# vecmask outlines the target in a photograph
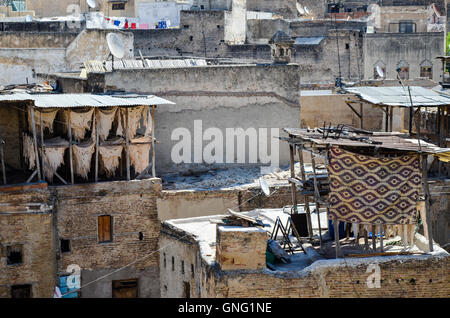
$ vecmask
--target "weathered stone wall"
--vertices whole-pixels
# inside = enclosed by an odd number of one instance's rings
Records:
[[[140,181],[122,182],[112,182],[55,187],[51,189],[56,199],[55,206],[57,217],[57,234],[60,239],[70,239],[71,251],[66,253],[57,252],[59,275],[64,274],[68,265],[77,263],[81,268],[81,279],[82,285],[127,264],[132,263],[125,272],[104,279],[81,290],[82,297],[111,297],[111,279],[125,279],[139,278],[139,297],[159,297],[159,282],[158,277],[159,269],[157,248],[158,244],[159,222],[157,215],[156,199],[161,191],[160,179],[149,179]],[[97,220],[99,215],[112,215],[112,229],[113,241],[106,243],[98,243]],[[143,240],[139,238],[141,232]],[[132,262],[143,258],[135,263]]]
[[[364,78],[371,79],[374,75],[374,68],[379,65],[385,68],[385,74],[386,78],[391,79],[397,78],[397,74],[396,69],[402,64],[409,67],[409,78],[412,79],[420,77],[420,65],[425,64],[432,66],[433,80],[437,82],[442,81],[442,67],[441,62],[435,58],[442,55],[444,51],[443,44],[443,34],[439,32],[433,32],[431,33],[415,33],[411,34],[399,33],[387,33],[365,34],[363,39],[364,51]]]
[[[176,105],[161,105],[156,112],[156,138],[160,141],[156,150],[156,167],[159,173],[164,172],[187,170],[190,166],[194,168],[209,165],[201,159],[195,158],[193,149],[198,147],[199,140],[194,142],[196,133],[193,126],[201,120],[202,137],[204,131],[209,128],[218,128],[223,135],[224,154],[222,159],[227,165],[234,164],[224,160],[232,153],[226,151],[226,128],[255,129],[258,133],[258,145],[266,141],[270,150],[272,141],[271,129],[299,126],[300,107],[299,100],[299,74],[297,64],[288,65],[238,65],[164,69],[120,70],[105,74],[105,89],[154,94],[174,102]],[[180,140],[172,140],[172,134],[177,127],[189,130],[189,135],[184,135],[183,139],[191,139],[192,151],[186,150],[192,164],[176,164],[172,159],[172,149]],[[279,158],[281,166],[289,161],[287,145],[279,143]],[[259,133],[259,128],[268,128],[268,136]],[[203,141],[201,146],[205,147],[209,142]],[[249,154],[247,145],[245,155],[247,159]],[[235,151],[234,162],[237,162]],[[250,163],[246,160],[240,163]]]
[[[54,250],[54,240],[55,236],[53,224],[53,214],[51,208],[51,202],[50,193],[46,188],[23,191],[20,187],[17,192],[5,191],[4,187],[0,195],[0,298],[11,298],[11,286],[18,285],[31,284],[31,297],[52,297],[54,293],[56,265]],[[7,265],[6,246],[22,244],[22,264]]]
[[[447,250],[450,250],[450,181],[449,180],[445,181],[430,181],[430,191],[432,196],[431,217],[433,238],[435,242],[439,244]]]
[[[230,298],[263,297],[301,298],[306,297],[333,297],[343,298],[350,297],[354,298],[367,297],[385,298],[396,297],[448,297],[450,291],[449,276],[450,256],[440,257],[422,256],[424,257],[386,257],[382,260],[376,259],[371,263],[368,258],[355,262],[347,260],[353,264],[348,266],[344,260],[328,260],[318,261],[298,274],[282,274],[272,273],[268,270],[255,273],[249,272],[228,272],[215,275],[211,273],[209,278],[215,282],[209,288],[207,297],[226,297]],[[374,271],[368,269],[371,264],[376,264],[380,267],[381,288],[368,288],[367,282],[370,276]]]

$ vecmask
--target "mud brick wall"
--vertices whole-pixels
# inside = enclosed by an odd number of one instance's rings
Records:
[[[373,271],[367,272],[371,261],[367,259],[359,261],[359,265],[347,265],[341,260],[338,266],[334,265],[336,261],[332,260],[319,261],[312,265],[309,271],[304,271],[297,274],[274,274],[267,270],[259,272],[249,272],[237,271],[222,273],[218,276],[209,271],[209,277],[204,290],[211,297],[351,297],[447,297],[450,293],[450,257],[419,257],[387,258],[381,262],[379,258],[372,263],[378,263],[380,270],[380,288],[369,288],[366,281]]]
[[[268,235],[266,231],[255,227],[250,227],[246,228],[233,226],[217,226],[217,230],[216,261],[222,270],[232,270],[243,269],[254,270],[261,269],[266,267],[266,253]]]
[[[47,189],[31,190],[22,190],[15,192],[0,192],[0,298],[11,298],[11,286],[27,284],[31,285],[31,297],[53,297],[55,282],[55,269],[53,217],[50,206],[50,193]],[[22,264],[7,265],[7,246],[22,244]]]
[[[150,179],[138,181],[98,183],[57,187],[52,189],[56,198],[55,207],[57,215],[57,233],[59,238],[70,240],[71,251],[63,253],[57,247],[58,273],[63,274],[69,264],[78,264],[81,269],[81,281],[82,285],[125,265],[143,258],[126,269],[129,273],[124,276],[116,275],[93,285],[91,289],[82,290],[82,297],[111,297],[111,279],[132,279],[139,278],[139,296],[144,297],[159,297],[159,256],[156,252],[148,257],[144,257],[158,248],[158,239],[160,228],[160,223],[157,217],[156,197],[160,195],[161,188],[160,179]],[[112,215],[112,242],[99,243],[97,226],[98,218],[102,215]],[[144,283],[140,278],[151,280]],[[142,232],[142,240],[139,238]]]

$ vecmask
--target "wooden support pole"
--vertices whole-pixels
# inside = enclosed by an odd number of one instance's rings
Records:
[[[335,219],[334,221],[333,219],[334,234],[335,238],[335,242],[336,258],[339,258],[340,254],[340,250],[339,227],[339,221]]]
[[[313,171],[314,186],[315,198],[315,203],[317,214],[318,221],[319,233],[320,246],[322,247],[322,238],[321,231],[320,212],[320,202],[319,204],[320,198],[320,193],[318,188],[318,184],[316,172],[315,161],[315,157],[314,153],[311,153],[311,159]]]
[[[313,232],[311,218],[311,214],[308,195],[303,195],[304,200],[305,214],[306,214],[308,231],[310,240],[313,240]],[[306,176],[304,164],[303,152],[299,147],[298,150],[299,162],[300,168],[302,181],[306,183]]]
[[[71,111],[72,110],[68,109],[68,127],[69,147],[69,164],[70,168],[71,184],[74,184],[74,178],[73,159],[73,144],[72,137],[71,118]]]
[[[40,127],[41,145],[41,153],[42,171],[44,181],[46,179],[45,172],[45,146],[43,128],[42,116],[42,112],[39,112],[40,116]]]
[[[392,107],[390,107],[389,110],[389,131],[392,132],[393,130],[393,112],[394,108]]]
[[[94,112],[94,126],[96,138],[95,153],[95,182],[98,182],[98,176],[99,156],[99,138],[98,119],[98,109],[95,109]]]
[[[361,101],[360,106],[360,128],[363,129],[363,117],[364,119],[363,114],[363,104]]]
[[[367,226],[366,225],[362,226],[364,227],[364,241],[365,249],[368,250],[369,250],[368,232]]]
[[[383,242],[384,244],[383,231],[383,225],[379,225],[380,241],[380,248],[382,253],[384,250],[384,246]]]
[[[0,157],[2,169],[3,179],[4,186],[5,185],[7,184],[6,174],[6,171],[4,159],[4,143],[0,130]]]
[[[156,178],[156,174],[155,159],[155,153],[156,155],[155,148],[155,106],[152,106],[152,177],[155,178]]]
[[[295,146],[290,144],[289,146],[290,148],[290,174],[291,178],[295,178],[295,168],[294,163],[295,165],[294,152],[294,148]],[[293,183],[291,183],[291,193],[293,208],[293,213],[298,213],[297,208],[296,188],[296,185]]]
[[[426,154],[421,156],[422,160],[422,175],[423,189],[425,197],[425,211],[426,219],[424,223],[426,223],[426,224],[428,235],[427,239],[429,240],[429,251],[432,252],[433,250],[433,242],[431,212],[431,202],[430,204],[431,196],[428,183],[427,160],[427,156]]]
[[[25,183],[27,183],[31,182],[31,180],[35,177],[38,172],[38,170],[37,168],[27,180]]]
[[[374,225],[373,224],[371,228],[372,236],[372,247],[375,252],[376,249],[376,226]]]
[[[126,154],[126,161],[127,175],[127,179],[129,182],[131,178],[130,175],[130,157],[129,136],[128,117],[128,109],[126,106],[125,110],[126,114]]]
[[[38,172],[38,177],[42,182],[42,177],[40,167],[39,154],[37,143],[36,128],[34,114],[34,106],[30,104],[30,111],[32,127],[33,138],[35,151],[35,159],[36,165]]]
[[[389,122],[389,108],[390,107],[386,106],[385,113],[385,132],[388,132]]]

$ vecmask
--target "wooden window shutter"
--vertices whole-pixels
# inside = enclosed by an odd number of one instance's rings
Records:
[[[98,216],[98,238],[99,242],[108,242],[112,241],[112,221],[111,216],[108,215]]]

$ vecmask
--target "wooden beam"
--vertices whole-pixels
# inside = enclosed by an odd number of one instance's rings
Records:
[[[73,159],[73,144],[72,137],[71,118],[71,109],[68,109],[68,127],[69,147],[69,164],[70,168],[71,184],[74,184],[74,178]]]
[[[373,224],[371,228],[372,236],[372,247],[375,252],[376,249],[376,226],[374,225]]]
[[[320,246],[322,247],[322,237],[321,232],[320,213],[320,205],[319,201],[320,199],[320,195],[318,187],[318,183],[316,174],[315,161],[315,156],[313,152],[311,155],[311,159],[313,171],[314,187],[315,195],[314,195],[318,221],[319,233]]]
[[[363,104],[361,101],[360,106],[360,128],[363,129],[364,129],[363,120],[364,119],[363,116],[364,112],[363,114]]]
[[[131,178],[130,175],[130,155],[129,142],[128,115],[128,107],[125,108],[126,118],[126,158],[126,163],[127,175],[127,179],[129,182]]]
[[[69,184],[65,181],[65,179],[60,176],[56,171],[55,174],[65,185]]]
[[[429,251],[432,252],[433,250],[433,240],[432,229],[431,210],[431,206],[430,199],[431,201],[431,196],[429,188],[427,170],[427,159],[428,155],[425,154],[421,156],[422,160],[422,175],[423,189],[425,196],[425,210],[426,220],[425,220],[427,228],[428,235],[427,239],[429,240]]]
[[[31,181],[38,172],[38,169],[36,169],[26,181],[25,183],[27,183],[31,182]]]
[[[152,174],[153,178],[156,178],[155,158],[155,106],[152,106]]]
[[[380,248],[381,252],[384,252],[384,246],[383,242],[384,244],[383,235],[383,225],[379,225],[380,241]]]
[[[38,176],[39,180],[42,180],[41,169],[40,171],[39,153],[37,144],[36,129],[34,114],[34,107],[31,103],[30,106],[30,111],[32,127],[33,138],[35,151],[35,159],[36,165],[38,172]]]
[[[95,109],[94,112],[94,126],[96,134],[95,156],[95,182],[98,182],[98,175],[99,157],[99,138],[98,119],[98,109]]]
[[[295,178],[295,157],[294,153],[295,149],[293,145],[289,145],[290,151],[290,176],[291,178]],[[291,183],[291,195],[293,207],[293,213],[298,213],[297,208],[296,188],[295,184],[293,183]]]
[[[336,258],[339,258],[340,254],[340,242],[339,235],[340,237],[339,228],[339,222],[336,218],[335,220],[333,220],[334,233],[335,239],[335,244]]]
[[[39,112],[40,116],[40,127],[41,145],[41,153],[42,171],[44,181],[46,179],[45,172],[45,146],[43,128],[42,116],[42,112]]]
[[[2,169],[3,177],[3,182],[5,186],[7,184],[6,173],[4,158],[4,143],[1,132],[0,130],[0,157]]]
[[[303,196],[304,200],[305,212],[306,214],[308,231],[310,240],[312,241],[313,239],[313,231],[312,226],[310,209],[308,196],[305,195]],[[298,149],[299,162],[301,174],[302,181],[306,183],[306,177],[304,165],[303,151],[300,149]]]

